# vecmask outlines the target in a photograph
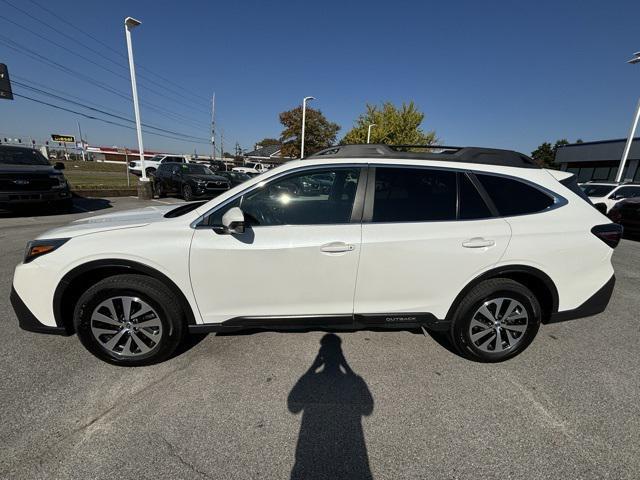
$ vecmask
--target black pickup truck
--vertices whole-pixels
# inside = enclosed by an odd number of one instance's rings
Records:
[[[65,168],[63,163],[57,163],[53,167],[42,153],[34,149],[14,146],[0,145],[0,209],[7,209],[11,210],[20,207],[42,205],[64,211],[72,209],[72,200],[68,183],[61,170]]]

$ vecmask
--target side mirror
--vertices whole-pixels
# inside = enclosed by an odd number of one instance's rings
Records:
[[[245,220],[244,215],[242,211],[239,207],[233,207],[224,214],[222,218],[222,223],[227,233],[234,234],[243,234],[245,231]]]
[[[56,162],[54,165],[54,169],[60,170],[64,170],[65,168],[65,164],[61,162]]]

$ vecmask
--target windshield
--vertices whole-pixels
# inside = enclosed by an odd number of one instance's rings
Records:
[[[0,149],[0,164],[19,165],[34,165],[51,166],[48,161],[39,151],[30,149],[5,147],[5,148]]]
[[[586,195],[590,197],[601,197],[605,196],[611,192],[616,186],[614,185],[603,185],[585,184],[581,186],[581,187]]]
[[[149,160],[150,161],[158,162],[164,158],[164,156],[162,155],[156,155]]]
[[[208,167],[204,165],[190,164],[183,164],[182,169],[183,173],[189,174],[204,175],[213,175],[213,173]]]

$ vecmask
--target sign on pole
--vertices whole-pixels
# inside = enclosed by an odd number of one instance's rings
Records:
[[[50,134],[53,141],[67,143],[75,143],[75,137],[71,135]]]
[[[13,100],[13,97],[10,80],[7,65],[0,63],[0,99]]]

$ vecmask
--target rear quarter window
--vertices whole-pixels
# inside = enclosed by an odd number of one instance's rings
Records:
[[[554,199],[548,194],[528,184],[518,180],[494,175],[476,174],[476,176],[493,202],[498,211],[501,216],[512,216],[537,213],[550,207],[554,203]]]

